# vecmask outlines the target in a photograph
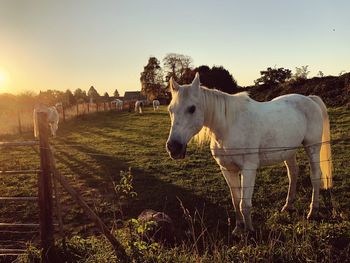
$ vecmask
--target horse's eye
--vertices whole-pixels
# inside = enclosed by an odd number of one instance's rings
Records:
[[[195,112],[196,108],[193,104],[192,107],[191,105],[188,109],[188,112],[192,114]]]

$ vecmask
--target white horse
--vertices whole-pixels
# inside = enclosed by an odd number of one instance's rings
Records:
[[[311,179],[313,190],[308,218],[312,218],[317,215],[319,204],[319,194],[320,186],[326,189],[332,187],[332,165],[331,158],[329,121],[326,107],[320,98],[316,96],[305,96],[293,94],[278,97],[269,102],[256,102],[245,93],[231,95],[215,90],[211,90],[200,86],[199,75],[197,74],[191,85],[180,86],[171,78],[170,83],[172,95],[172,100],[169,106],[171,125],[170,133],[166,146],[168,152],[173,159],[180,159],[185,157],[187,143],[196,134],[201,131],[203,127],[209,130],[211,153],[221,169],[224,177],[230,189],[236,216],[236,226],[233,232],[235,234],[245,231],[253,231],[251,217],[252,197],[257,168],[261,166],[284,162],[287,167],[289,182],[289,188],[286,202],[282,210],[291,210],[295,199],[298,168],[296,161],[296,152],[299,146],[303,145],[309,158],[311,170]],[[203,135],[198,138],[203,141]]]
[[[121,111],[123,110],[123,101],[119,99],[114,99],[116,100],[112,101],[113,104],[114,102],[116,106],[116,110]]]
[[[52,136],[56,137],[57,128],[58,130],[59,117],[58,108],[62,107],[62,104],[58,103],[54,106],[48,107],[44,106],[40,106],[35,108],[33,113],[34,127],[34,134],[35,138],[37,138],[39,134],[38,122],[37,117],[37,112],[46,112],[47,114],[47,119],[51,132]]]
[[[153,100],[153,107],[154,111],[159,110],[160,103],[159,100]]]
[[[140,100],[137,100],[135,103],[135,112],[142,114],[143,112],[142,107],[143,109],[144,103],[144,102]]]

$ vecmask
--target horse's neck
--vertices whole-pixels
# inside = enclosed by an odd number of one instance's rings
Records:
[[[231,95],[228,99],[227,95],[218,93],[207,89],[202,89],[202,98],[204,107],[204,126],[207,127],[216,139],[220,139],[226,132],[227,128],[231,121],[233,121],[232,117],[232,106],[229,100],[235,100]]]

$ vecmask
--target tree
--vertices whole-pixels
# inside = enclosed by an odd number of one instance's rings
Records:
[[[307,77],[310,72],[308,69],[308,65],[304,66],[300,67],[301,68],[296,67],[296,72],[293,77],[294,77],[295,80],[303,80],[307,79]]]
[[[287,79],[291,78],[292,74],[291,75],[291,70],[282,68],[274,68],[268,67],[267,70],[263,71],[260,71],[261,77],[256,80],[255,79],[255,84],[258,85],[262,84],[271,85],[282,83],[284,83]]]
[[[105,92],[103,96],[104,101],[108,101],[110,96],[109,96],[108,92]]]
[[[178,83],[182,84],[186,83],[185,75],[187,78],[188,76],[189,75],[185,73],[188,73],[192,66],[191,67],[193,59],[189,56],[173,53],[168,53],[163,60],[165,70],[166,70],[165,79],[166,77],[166,82],[168,82],[172,76]]]
[[[321,71],[319,71],[317,75],[317,76],[322,78],[323,76],[324,78],[324,73]]]
[[[88,91],[88,97],[94,101],[95,102],[99,100],[100,96],[99,94],[93,86],[91,86]]]
[[[163,94],[164,90],[163,85],[163,76],[162,71],[159,60],[155,57],[150,57],[147,64],[144,68],[144,70],[141,74],[140,80],[142,88],[141,91],[144,95],[146,95],[149,100],[152,100],[158,97]]]
[[[65,100],[67,105],[72,105],[76,103],[76,99],[73,94],[68,88],[65,93],[66,100],[65,98]]]
[[[230,94],[234,93],[236,88],[237,88],[237,83],[228,70],[227,70],[222,66],[214,66],[211,68],[205,65],[201,65],[203,66],[198,67],[193,70],[194,73],[198,72],[200,76],[200,80],[203,85],[207,87],[212,89],[215,88],[222,91]]]
[[[82,102],[86,102],[88,101],[88,97],[85,90],[84,92],[83,90],[79,88],[74,91],[74,95],[76,102],[80,103]]]
[[[117,98],[121,96],[120,95],[117,89],[116,88],[113,94],[115,98],[116,96]]]
[[[61,91],[48,89],[50,90],[42,91],[40,91],[38,97],[39,102],[48,105],[53,105],[57,103],[57,102],[61,102],[64,101],[65,97],[65,93]]]

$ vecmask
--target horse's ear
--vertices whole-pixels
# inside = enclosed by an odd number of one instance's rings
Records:
[[[197,72],[196,71],[195,77],[192,83],[192,87],[193,86],[199,87],[200,85],[199,73]]]
[[[172,92],[178,91],[179,89],[179,84],[172,78],[174,77],[171,77],[169,83],[170,88]]]

